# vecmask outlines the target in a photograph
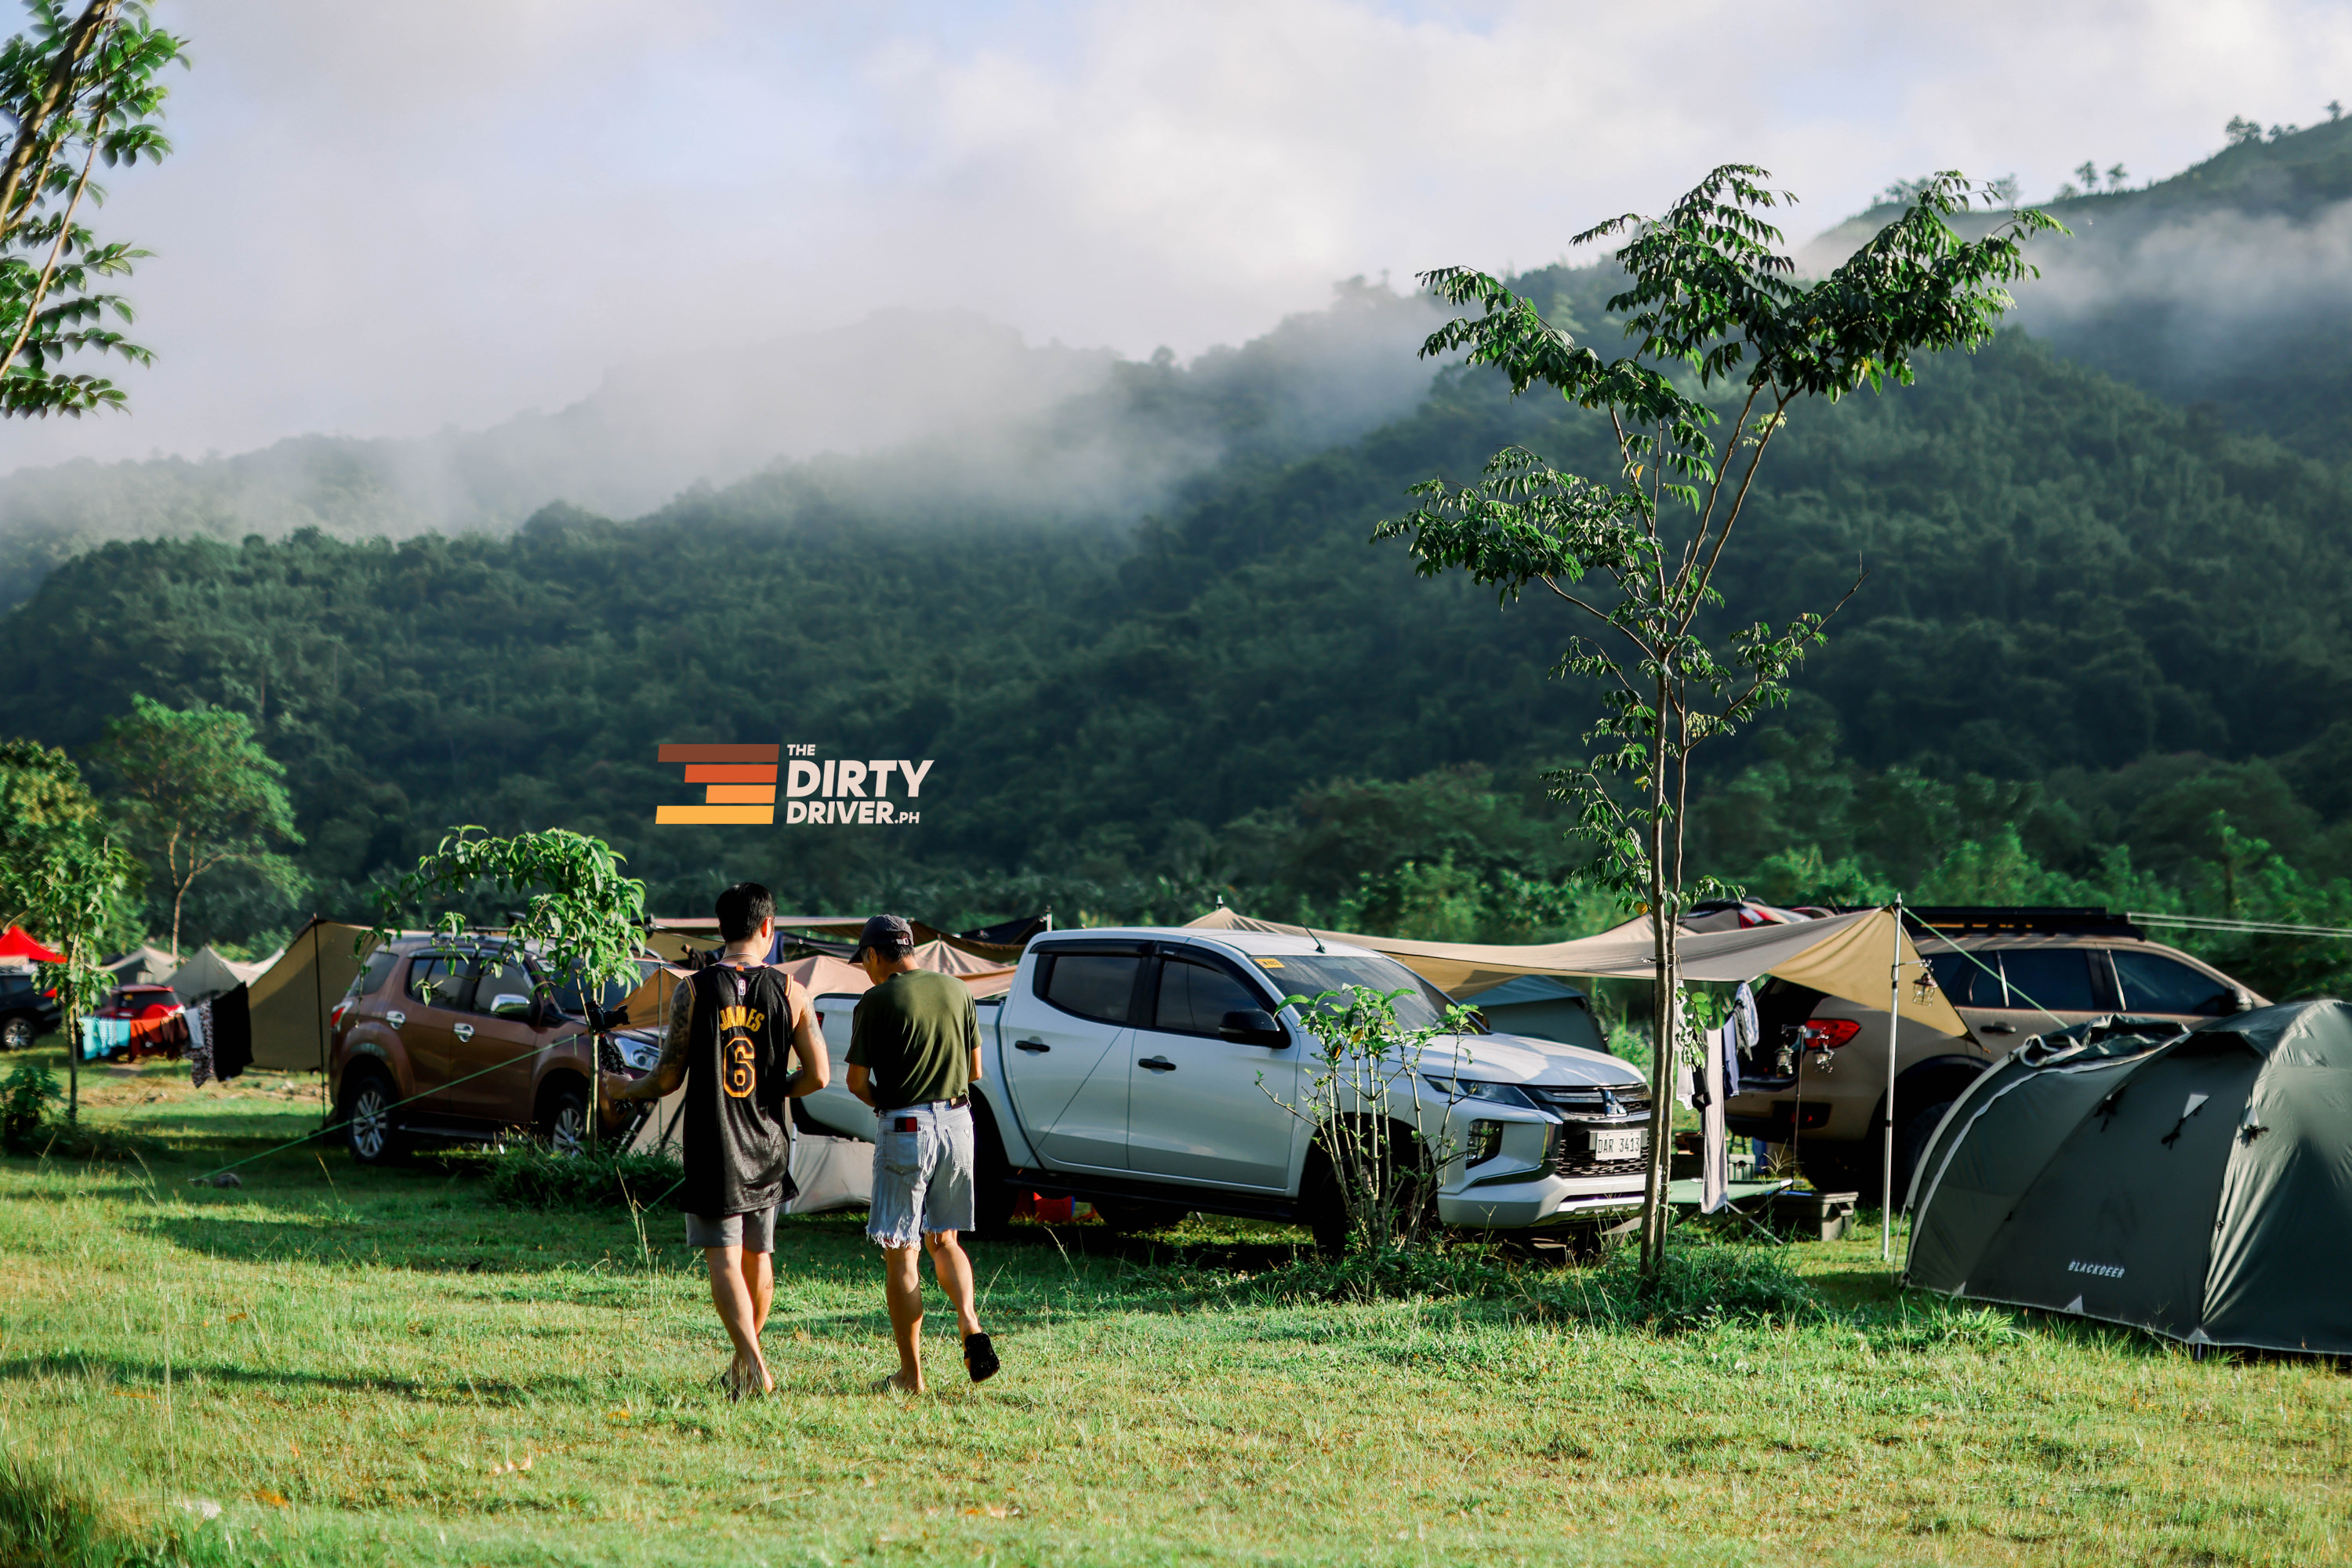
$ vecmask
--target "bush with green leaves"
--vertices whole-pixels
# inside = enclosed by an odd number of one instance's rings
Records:
[[[1434,1024],[1408,1029],[1398,1019],[1394,1004],[1406,991],[1384,994],[1369,987],[1349,985],[1311,996],[1289,996],[1312,1041],[1306,1061],[1304,1091],[1295,1102],[1263,1091],[1311,1130],[1332,1186],[1324,1200],[1338,1203],[1346,1253],[1417,1252],[1439,1244],[1434,1190],[1443,1167],[1462,1154],[1460,1135],[1445,1121],[1433,1126],[1414,1089],[1423,1057],[1433,1040],[1475,1031],[1468,1010],[1456,1005]]]
[[[53,1105],[64,1098],[47,1064],[26,1059],[14,1066],[0,1085],[0,1147],[10,1152],[25,1152],[33,1148]]]

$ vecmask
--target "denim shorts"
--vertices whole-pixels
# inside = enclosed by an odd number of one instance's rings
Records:
[[[922,1235],[969,1230],[974,1227],[973,1135],[971,1109],[935,1102],[881,1113],[876,1145],[867,1236],[887,1247],[912,1247],[920,1244]]]
[[[739,1247],[749,1253],[772,1253],[777,1208],[772,1206],[762,1210],[722,1216],[706,1216],[691,1213],[685,1215],[688,1246],[696,1248]]]

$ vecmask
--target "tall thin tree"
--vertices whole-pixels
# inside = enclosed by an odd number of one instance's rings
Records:
[[[1538,586],[1569,607],[1591,631],[1570,638],[1554,671],[1598,679],[1603,705],[1586,763],[1546,775],[1553,796],[1578,807],[1579,831],[1600,849],[1586,876],[1648,910],[1654,929],[1653,1111],[1642,1235],[1643,1273],[1653,1279],[1663,1262],[1667,1209],[1667,1140],[1679,1008],[1678,921],[1690,895],[1720,891],[1710,878],[1689,889],[1683,831],[1694,751],[1787,699],[1787,681],[1835,610],[1801,613],[1780,627],[1728,616],[1717,579],[1764,458],[1798,401],[1911,383],[1916,355],[1986,342],[2012,301],[2004,285],[2029,272],[2024,239],[2061,226],[2040,211],[2015,212],[1980,240],[1963,241],[1948,219],[1996,193],[1950,171],[1916,185],[1908,206],[1823,279],[1804,282],[1763,213],[1790,201],[1759,167],[1721,165],[1661,216],[1614,217],[1575,237],[1579,246],[1613,237],[1628,285],[1607,306],[1622,318],[1631,353],[1604,360],[1495,277],[1460,267],[1426,273],[1422,281],[1447,304],[1477,308],[1430,335],[1422,353],[1502,369],[1515,395],[1540,384],[1607,419],[1618,470],[1604,479],[1560,471],[1526,448],[1506,447],[1474,485],[1419,484],[1412,513],[1378,525],[1374,538],[1404,537],[1423,576],[1463,568],[1507,604]],[[1734,405],[1727,450],[1717,447],[1718,386]]]

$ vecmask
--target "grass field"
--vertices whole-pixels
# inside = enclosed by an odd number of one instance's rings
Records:
[[[931,1344],[936,1394],[911,1403],[866,1392],[890,1362],[875,1258],[852,1215],[786,1223],[768,1342],[782,1396],[734,1406],[707,1386],[725,1352],[675,1215],[523,1213],[489,1205],[478,1179],[425,1165],[373,1174],[310,1148],[246,1166],[242,1188],[192,1186],[190,1176],[316,1123],[299,1083],[190,1091],[176,1068],[84,1079],[87,1114],[156,1140],[143,1164],[0,1161],[0,1434],[12,1467],[0,1522],[96,1506],[104,1562],[142,1548],[207,1562],[418,1563],[2319,1563],[2352,1556],[2352,1383],[2326,1363],[2190,1359],[2135,1336],[1958,1310],[1890,1288],[1871,1240],[1785,1249],[1822,1303],[1801,1322],[1731,1322],[1669,1334],[1575,1317],[1597,1276],[1552,1270],[1513,1297],[1337,1305],[1298,1298],[1292,1232],[1199,1222],[1152,1245],[1086,1226],[1038,1227],[975,1253],[1005,1373],[974,1389],[944,1339]]]

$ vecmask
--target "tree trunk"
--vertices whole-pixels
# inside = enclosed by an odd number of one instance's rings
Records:
[[[1671,1207],[1669,1199],[1672,1091],[1677,1005],[1677,977],[1675,973],[1675,911],[1668,908],[1664,858],[1665,752],[1667,743],[1664,727],[1666,691],[1663,679],[1658,688],[1658,716],[1650,800],[1649,895],[1654,931],[1654,1050],[1649,1149],[1641,1229],[1640,1273],[1645,1288],[1654,1283],[1663,1267]]]

